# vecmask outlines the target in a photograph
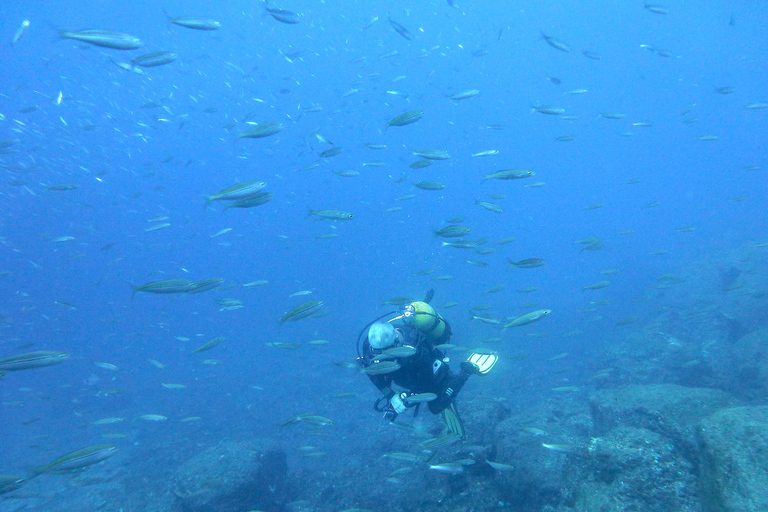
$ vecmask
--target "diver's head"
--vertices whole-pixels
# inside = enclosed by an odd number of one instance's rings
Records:
[[[400,334],[389,322],[376,322],[369,328],[368,335],[369,343],[372,349],[381,350],[391,347],[398,341]]]

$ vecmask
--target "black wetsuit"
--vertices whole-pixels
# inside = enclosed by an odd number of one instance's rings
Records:
[[[450,405],[467,380],[469,375],[463,371],[457,374],[452,374],[447,363],[443,361],[445,357],[442,351],[436,349],[426,336],[416,329],[405,325],[396,327],[403,333],[403,345],[409,345],[415,347],[417,351],[414,355],[404,358],[396,359],[400,365],[399,369],[391,373],[376,375],[369,375],[370,380],[382,393],[388,402],[395,394],[391,384],[396,384],[412,393],[433,393],[437,395],[436,399],[428,402],[429,410],[434,414],[438,414]],[[363,344],[363,365],[367,366],[376,360],[376,356],[367,338]],[[445,333],[436,341],[441,344],[447,343],[451,336],[450,327],[446,324]]]

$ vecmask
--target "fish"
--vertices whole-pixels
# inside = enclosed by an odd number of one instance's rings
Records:
[[[200,281],[195,282],[186,293],[195,294],[200,293],[211,290],[219,286],[224,280],[223,278],[207,278]]]
[[[595,52],[590,51],[586,50],[582,50],[582,54],[586,57],[593,60],[601,60],[601,55]]]
[[[309,209],[309,215],[313,215],[317,216],[321,218],[335,220],[350,220],[354,218],[354,214],[348,212],[337,210],[315,210]]]
[[[445,160],[450,159],[450,155],[447,151],[441,150],[423,150],[419,151],[413,151],[412,154],[416,156],[419,156],[425,159],[432,160]]]
[[[84,448],[64,455],[47,464],[34,468],[32,471],[34,475],[47,474],[68,474],[82,471],[93,465],[106,459],[112,456],[117,452],[117,448],[113,445],[105,444],[101,444]]]
[[[388,17],[389,24],[394,28],[396,32],[409,41],[414,39],[414,35],[407,29],[404,26]]]
[[[660,5],[649,4],[645,4],[643,8],[653,13],[664,15],[668,14],[668,9]]]
[[[51,185],[46,187],[47,190],[56,191],[66,191],[73,190],[79,188],[79,184],[66,183],[61,184],[57,184]]]
[[[138,286],[132,286],[134,295],[141,292],[145,293],[162,294],[186,293],[195,287],[197,283],[195,281],[182,279],[171,279],[165,280],[151,282]]]
[[[442,183],[438,182],[428,181],[422,181],[412,184],[416,187],[423,190],[427,190],[434,191],[441,190],[445,189],[446,185]]]
[[[532,108],[537,112],[547,115],[561,115],[566,112],[564,108],[555,106],[537,106]]]
[[[470,317],[470,320],[477,320],[483,323],[490,325],[497,325],[502,322],[497,318],[489,315],[476,315],[472,314]]]
[[[344,147],[334,147],[321,152],[319,156],[322,158],[329,158],[340,154],[344,151]]]
[[[210,31],[219,29],[221,27],[221,23],[213,19],[197,17],[177,17],[175,18],[169,18],[169,22],[186,28],[197,30]]]
[[[191,353],[199,353],[204,352],[210,350],[218,345],[225,340],[225,337],[220,336],[214,338],[200,346],[194,349]]]
[[[25,33],[26,33],[30,26],[30,20],[23,20],[20,25],[11,41],[10,46],[14,47]]]
[[[6,494],[21,488],[27,479],[23,477],[15,475],[0,475],[0,495]]]
[[[477,248],[480,244],[479,242],[471,240],[458,240],[454,241],[443,241],[441,246],[448,246],[461,249],[472,249]]]
[[[275,195],[269,192],[259,192],[259,193],[241,198],[228,203],[225,207],[225,209],[232,208],[249,208],[263,205],[272,200]]]
[[[162,422],[167,420],[168,418],[166,416],[158,414],[145,414],[140,416],[136,419],[147,421]]]
[[[449,432],[445,434],[425,441],[419,445],[423,452],[432,452],[455,443],[461,439],[461,435],[455,432]]]
[[[423,117],[424,113],[423,111],[409,111],[394,118],[386,123],[386,128],[393,126],[405,126],[414,123],[419,120]]]
[[[467,226],[455,225],[451,225],[434,232],[435,236],[446,238],[458,238],[466,236],[471,233],[472,229]]]
[[[406,358],[416,354],[418,350],[414,347],[409,345],[404,345],[402,346],[394,347],[387,349],[382,352],[382,356],[393,359]]]
[[[293,308],[287,312],[278,320],[280,324],[287,322],[292,322],[309,317],[316,313],[324,306],[324,302],[321,300],[309,300]]]
[[[606,280],[605,280],[583,287],[583,290],[595,290],[599,289],[604,288],[610,285],[610,281]]]
[[[165,51],[160,51],[143,55],[131,61],[134,66],[147,67],[155,67],[165,65],[173,62],[177,59],[178,55],[174,53]]]
[[[266,12],[270,14],[274,19],[282,23],[289,24],[296,24],[300,22],[298,14],[293,12],[277,8],[272,8],[268,6],[267,0],[265,0],[265,6]]]
[[[504,212],[503,208],[493,203],[483,201],[475,200],[475,204],[485,209],[495,213],[502,213]]]
[[[266,204],[274,198],[274,194],[267,192],[258,192],[258,193],[246,196],[232,201],[226,205],[224,209],[235,208],[250,208]]]
[[[360,369],[360,372],[369,375],[379,375],[391,373],[396,371],[400,369],[401,365],[395,361],[388,360],[386,361],[375,361],[369,365],[364,367]]]
[[[463,472],[464,468],[461,464],[454,462],[450,462],[446,463],[442,463],[428,466],[430,469],[451,474],[455,474]]]
[[[752,103],[745,105],[745,107],[744,108],[752,110],[764,109],[768,108],[768,103]]]
[[[257,125],[250,129],[237,135],[237,139],[244,138],[262,138],[274,135],[280,132],[284,128],[284,124],[279,122],[269,122]]]
[[[527,169],[505,169],[500,171],[499,171],[485,175],[484,180],[492,179],[505,180],[521,179],[533,176],[536,173]]]
[[[36,351],[34,352],[24,353],[11,356],[0,359],[0,372],[16,371],[46,367],[58,364],[66,360],[70,356],[66,353],[57,351]]]
[[[175,389],[173,390],[181,389],[185,389],[188,387],[184,384],[170,383],[161,383],[162,386],[167,389]]]
[[[608,119],[617,120],[626,118],[626,114],[617,112],[603,112],[605,113],[600,113],[600,117],[602,117]]]
[[[119,371],[119,367],[113,364],[104,362],[94,362],[94,365],[100,368],[105,369],[111,371]]]
[[[382,301],[383,304],[388,305],[405,305],[410,303],[414,301],[413,297],[409,296],[399,296],[391,299]]]
[[[118,417],[107,417],[92,422],[89,424],[94,425],[105,425],[118,423],[124,421],[124,418]]]
[[[517,317],[513,319],[508,323],[504,325],[504,329],[530,324],[543,318],[551,313],[551,310],[547,309],[541,309]]]
[[[383,150],[387,148],[386,144],[367,143],[363,145],[370,149],[379,150]]]
[[[511,465],[502,463],[499,463],[491,461],[486,461],[486,463],[492,467],[494,469],[498,471],[510,471],[514,469],[515,469],[515,467]]]
[[[570,52],[571,50],[570,46],[564,42],[551,36],[548,36],[542,32],[541,35],[544,40],[552,47],[564,52]]]
[[[477,96],[481,92],[477,89],[469,89],[454,94],[448,97],[454,101],[459,101]]]
[[[529,258],[527,259],[521,260],[517,262],[508,259],[509,263],[513,266],[520,268],[533,268],[537,267],[542,266],[546,264],[546,260],[539,258]]]
[[[91,44],[96,46],[120,50],[129,50],[136,49],[143,46],[143,42],[139,39],[128,34],[116,32],[99,30],[87,30],[75,32],[62,30],[58,33],[62,39],[71,39]]]
[[[554,444],[542,443],[542,447],[548,450],[557,452],[562,453],[576,453],[576,449],[573,445],[558,444]]]
[[[405,401],[411,404],[415,404],[433,401],[438,397],[435,393],[417,393],[419,394],[414,394],[407,397]]]
[[[480,157],[497,155],[500,152],[497,150],[484,150],[486,151],[482,151],[472,154],[471,157]]]
[[[428,159],[422,159],[412,163],[409,167],[412,169],[419,169],[427,167],[431,165],[432,165],[432,161]]]

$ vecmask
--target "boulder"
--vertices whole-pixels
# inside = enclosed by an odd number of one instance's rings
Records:
[[[244,512],[256,509],[268,511],[281,509],[287,498],[287,487],[286,482],[287,466],[285,453],[279,450],[262,449],[259,445],[248,442],[223,442],[194,456],[180,467],[172,479],[172,491],[178,499],[174,507],[177,512]]]
[[[606,436],[591,439],[586,455],[569,457],[566,471],[565,502],[569,505],[568,509],[583,512],[603,512],[643,510],[652,510],[658,512],[699,512],[697,479],[695,473],[695,465],[680,454],[669,440],[647,429],[621,426],[610,431]]]
[[[768,406],[760,407],[737,407],[719,411],[703,421],[698,429],[697,434],[701,453],[700,466],[700,473],[703,510],[710,512],[762,512],[768,510]]]
[[[716,389],[696,388],[688,388],[676,385],[662,384],[658,385],[638,386],[632,385],[610,390],[603,390],[593,393],[590,398],[590,407],[595,429],[595,435],[600,436],[605,435],[612,429],[620,426],[647,429],[669,439],[690,460],[697,460],[696,427],[701,420],[720,409],[735,405],[735,400],[725,392]]]

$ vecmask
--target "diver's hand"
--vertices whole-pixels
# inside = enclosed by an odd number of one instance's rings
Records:
[[[402,395],[406,395],[403,393],[401,394],[395,394],[390,400],[390,404],[393,410],[398,414],[404,412],[407,408],[407,407],[403,400]]]

